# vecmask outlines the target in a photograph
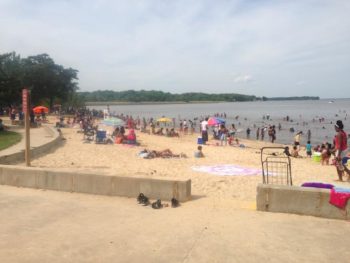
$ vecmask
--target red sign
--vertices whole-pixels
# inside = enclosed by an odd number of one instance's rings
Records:
[[[28,89],[23,89],[22,92],[22,111],[25,113],[27,113],[27,109],[28,95]]]

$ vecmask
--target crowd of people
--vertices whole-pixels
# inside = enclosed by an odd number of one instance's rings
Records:
[[[212,114],[222,122],[210,126],[208,122],[209,117],[202,116],[191,119],[172,118],[165,121],[160,121],[154,118],[143,118],[120,114],[112,114],[101,110],[77,109],[69,108],[70,117],[67,118],[61,117],[56,124],[57,128],[78,126],[85,137],[92,133],[96,135],[99,128],[96,119],[102,119],[106,117],[115,117],[121,119],[126,125],[116,127],[107,139],[113,143],[118,143],[137,144],[135,129],[136,130],[159,136],[176,137],[194,133],[198,126],[201,137],[201,141],[204,145],[208,143],[209,139],[209,133],[212,132],[212,139],[217,140],[217,145],[224,146],[228,145],[237,146],[241,145],[237,136],[238,130],[234,123],[227,125],[226,120],[227,116],[226,113],[218,113]],[[350,174],[345,161],[349,158],[347,154],[347,140],[350,135],[345,134],[343,122],[339,120],[335,122],[336,136],[331,143],[326,141],[322,144],[312,145],[311,140],[311,131],[309,128],[305,134],[301,131],[296,132],[293,128],[290,132],[294,133],[292,149],[286,147],[285,154],[297,158],[304,156],[311,158],[316,155],[320,156],[320,163],[323,165],[336,165],[339,180],[343,180],[344,172],[350,176]],[[281,123],[258,126],[254,123],[252,128],[256,128],[256,140],[264,141],[267,137],[271,143],[276,143],[277,132],[282,130]],[[16,120],[23,121],[23,113],[19,110],[15,108],[2,108],[0,111],[1,115],[8,114],[12,123]],[[31,111],[30,116],[31,123],[40,123],[46,119],[45,112],[37,114]],[[194,154],[198,158],[204,157],[202,146],[199,146]],[[248,126],[245,131],[246,137],[249,140],[253,130]],[[312,119],[312,122],[324,123],[326,118],[321,117]],[[303,139],[306,139],[305,150],[305,154],[301,154],[301,144]],[[271,116],[267,114],[262,117],[264,121],[272,121]],[[294,122],[289,116],[285,116],[282,121],[290,122]],[[0,118],[0,131],[6,129],[6,127]],[[241,125],[238,114],[235,118],[236,124]],[[149,156],[159,156],[153,150]],[[303,122],[303,126],[307,126],[308,122]]]

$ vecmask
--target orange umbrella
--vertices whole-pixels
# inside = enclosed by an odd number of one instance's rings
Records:
[[[41,114],[44,110],[44,113],[48,113],[49,111],[49,109],[47,107],[43,106],[38,106],[34,108],[33,109],[34,113],[37,114]]]

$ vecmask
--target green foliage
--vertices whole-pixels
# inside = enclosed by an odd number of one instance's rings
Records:
[[[297,97],[296,96],[292,97],[278,97],[268,98],[262,97],[266,99],[264,100],[273,101],[290,100],[317,100],[321,99],[317,96],[301,96]]]
[[[230,93],[224,94],[191,93],[176,94],[172,94],[168,92],[156,91],[153,90],[149,91],[142,90],[140,91],[131,90],[116,92],[118,91],[103,90],[105,91],[99,90],[98,91],[88,92],[78,92],[78,94],[84,101],[93,102],[160,102],[176,102],[207,101],[226,101],[230,102],[235,101],[252,101],[260,99],[255,96]]]
[[[21,135],[18,133],[11,131],[0,131],[0,150],[2,150],[11,146],[17,143],[21,140]]]
[[[71,97],[78,89],[77,78],[78,71],[71,68],[64,68],[63,66],[56,64],[50,56],[46,54],[42,54],[21,59],[19,55],[14,52],[0,55],[0,103],[9,105],[12,104],[21,104],[21,92],[24,87],[28,87],[31,91],[31,102],[33,105],[38,104],[48,104],[50,108],[53,106],[54,102],[61,103]]]
[[[5,103],[17,101],[21,96],[21,91],[23,75],[23,70],[21,58],[13,52],[13,53],[0,54],[0,104],[5,104]]]

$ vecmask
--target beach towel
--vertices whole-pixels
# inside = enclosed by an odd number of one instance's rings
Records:
[[[336,189],[331,189],[330,198],[329,203],[339,208],[343,209],[346,207],[348,199],[350,199],[350,189],[334,188]]]
[[[191,167],[194,171],[207,173],[215,175],[224,176],[248,176],[261,175],[261,172],[262,173],[260,169],[255,169],[243,167],[236,165],[229,164],[225,164],[223,165],[203,166],[195,166]]]
[[[335,186],[331,184],[322,183],[318,182],[307,182],[305,183],[304,183],[300,186],[305,187],[321,188],[326,189],[331,189]]]

